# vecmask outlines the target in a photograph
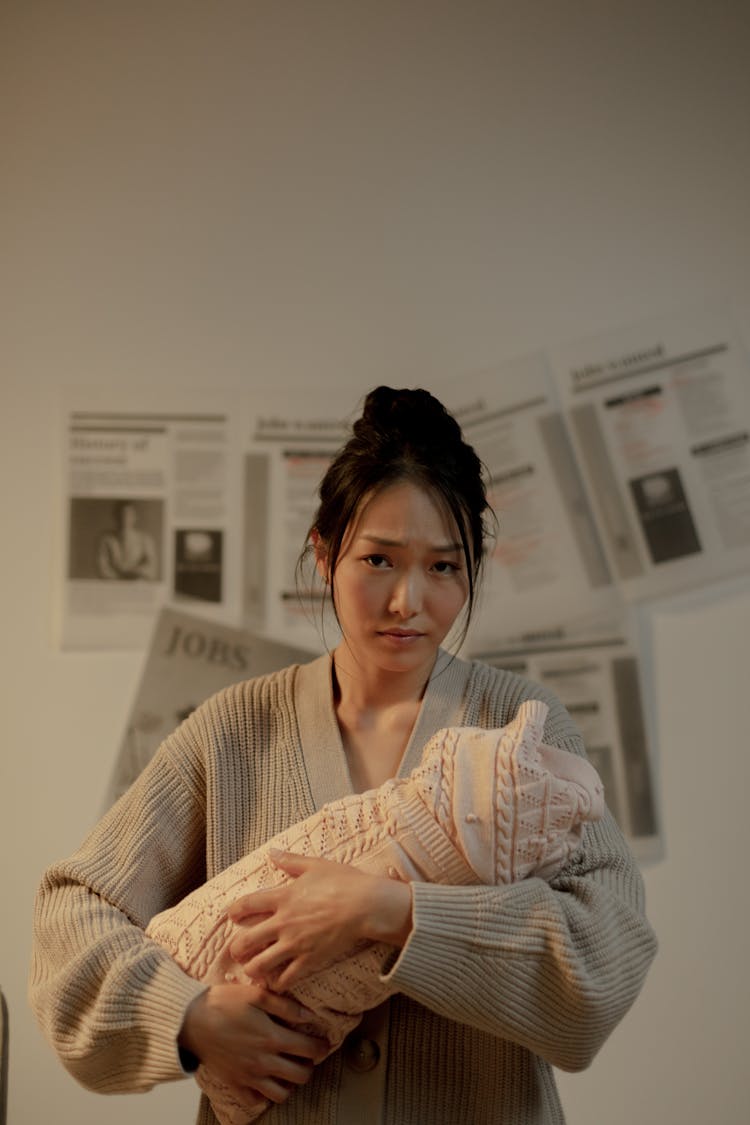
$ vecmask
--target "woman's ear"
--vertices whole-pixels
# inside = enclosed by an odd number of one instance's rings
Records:
[[[325,584],[328,584],[328,560],[326,546],[319,533],[317,528],[313,528],[310,535],[316,562],[316,568],[319,575]]]

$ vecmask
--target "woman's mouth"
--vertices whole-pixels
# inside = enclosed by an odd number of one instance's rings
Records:
[[[387,629],[379,631],[379,635],[392,640],[398,643],[406,643],[417,640],[425,634],[417,630],[399,629]]]

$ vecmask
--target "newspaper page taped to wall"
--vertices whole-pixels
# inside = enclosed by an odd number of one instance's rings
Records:
[[[157,396],[146,388],[128,393],[114,389],[90,388],[66,391],[64,405],[64,528],[60,616],[61,645],[67,648],[139,649],[146,645],[157,610],[166,603],[181,603],[220,620],[239,624],[238,452],[233,434],[231,397],[218,391],[202,393],[181,390]]]
[[[609,564],[620,589],[629,601],[659,597],[750,571],[750,366],[729,316],[720,310],[663,319],[557,349],[552,362],[577,456],[596,514]]]
[[[554,630],[555,635],[586,624],[593,630],[603,621],[608,632],[623,604],[612,578],[594,517],[557,400],[555,386],[543,355],[535,354],[447,383],[440,393],[488,471],[489,483],[488,497],[497,518],[496,537],[488,558],[480,605],[470,636],[472,645],[490,649],[502,640],[521,640]]]
[[[105,809],[109,807],[129,786],[146,766],[162,741],[205,699],[228,685],[312,659],[309,652],[259,637],[245,630],[220,624],[175,608],[163,608],[157,616],[141,675],[105,798]]]
[[[252,396],[248,405],[243,450],[243,515],[244,519],[243,570],[243,624],[264,635],[318,651],[334,647],[339,635],[335,620],[323,596],[324,588],[312,565],[297,569],[318,504],[318,487],[334,455],[350,435],[352,417],[343,409],[341,392],[318,393],[287,395],[265,393]],[[346,402],[346,410],[357,405]]]

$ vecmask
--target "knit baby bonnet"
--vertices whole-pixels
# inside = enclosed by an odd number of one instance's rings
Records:
[[[482,883],[493,885],[509,884],[531,875],[549,879],[580,845],[584,822],[595,821],[604,814],[604,789],[596,770],[586,759],[541,742],[548,706],[539,700],[524,701],[511,724],[494,730],[454,727],[439,731],[426,746],[421,765],[411,776],[418,793]]]

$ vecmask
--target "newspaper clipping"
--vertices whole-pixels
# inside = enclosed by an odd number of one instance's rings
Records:
[[[631,601],[670,595],[696,585],[750,571],[750,408],[747,391],[747,361],[728,316],[717,312],[650,323],[558,350],[553,363],[576,451],[596,513],[611,569],[624,596]]]
[[[306,663],[315,655],[300,649],[267,640],[244,630],[219,624],[174,608],[164,608],[158,614],[136,695],[130,711],[126,730],[118,752],[105,803],[107,808],[124,792],[148,763],[163,739],[169,734],[205,699],[228,685],[298,663]]]
[[[472,645],[490,648],[503,640],[521,639],[554,630],[556,635],[587,622],[595,632],[619,614],[622,602],[613,581],[589,501],[556,398],[554,384],[543,356],[533,355],[445,386],[444,397],[489,472],[489,498],[498,520],[497,537],[486,571],[481,610],[471,632]]]
[[[233,544],[234,463],[229,412],[218,393],[201,399],[181,392],[179,409],[145,405],[142,394],[127,401],[122,394],[111,394],[106,405],[98,409],[97,392],[75,392],[66,404],[64,584],[60,617],[63,648],[143,648],[158,609],[168,601],[183,602],[225,621],[238,610],[237,570],[231,563]]]
[[[274,395],[263,395],[250,405],[244,447],[243,508],[245,525],[243,570],[244,576],[243,621],[248,627],[290,643],[320,649],[323,635],[331,647],[338,636],[333,614],[319,616],[305,604],[311,600],[323,610],[322,589],[311,569],[300,577],[296,566],[317,507],[317,489],[335,452],[349,436],[350,417],[341,413],[341,396],[316,394],[276,400]],[[299,599],[298,578],[312,598]]]

